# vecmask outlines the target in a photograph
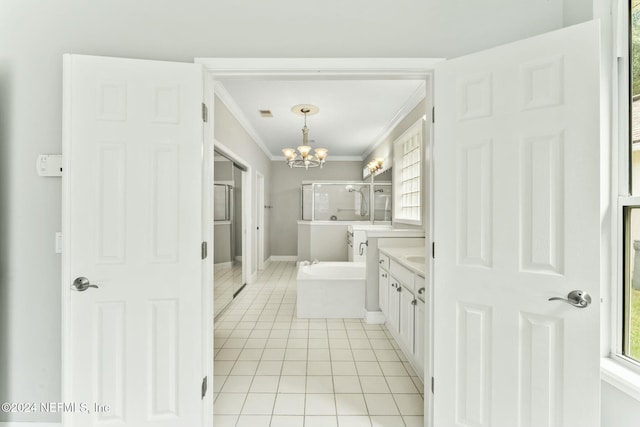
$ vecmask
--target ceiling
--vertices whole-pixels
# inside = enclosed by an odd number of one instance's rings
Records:
[[[277,80],[276,79],[220,79],[221,87],[216,88],[219,96],[243,124],[272,159],[282,159],[281,149],[288,147],[295,148],[301,144],[304,117],[290,111],[293,106],[299,104],[312,104],[320,108],[317,114],[308,116],[307,122],[310,144],[313,148],[322,147],[329,149],[328,160],[360,160],[391,131],[396,124],[410,112],[425,95],[425,82],[421,80]],[[273,117],[268,118],[261,117],[259,110],[271,110]]]

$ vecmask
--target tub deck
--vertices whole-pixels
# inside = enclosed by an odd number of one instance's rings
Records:
[[[321,262],[316,264],[299,267],[297,277],[297,318],[363,318],[365,313],[365,295],[366,273],[365,263],[343,262]]]

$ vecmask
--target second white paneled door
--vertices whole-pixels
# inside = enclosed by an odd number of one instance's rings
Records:
[[[435,102],[436,108],[434,158],[435,178],[435,361],[434,426],[525,427],[565,426],[595,427],[599,425],[599,339],[601,196],[600,135],[599,24],[590,22],[438,64],[435,75]],[[553,297],[566,298],[573,289],[590,293],[592,304],[580,309],[560,300],[548,301]]]

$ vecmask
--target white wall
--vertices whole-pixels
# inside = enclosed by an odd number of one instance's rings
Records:
[[[640,419],[640,405],[638,401],[603,380],[601,394],[602,420],[601,427],[638,427]]]
[[[264,2],[241,0],[190,0],[174,1],[140,0],[81,1],[1,0],[0,5],[0,205],[0,391],[0,401],[60,401],[60,257],[54,253],[53,234],[60,229],[61,192],[59,179],[36,177],[34,165],[37,154],[61,152],[61,60],[63,52],[192,62],[194,57],[220,56],[241,57],[426,57],[455,56],[561,27],[568,12],[560,0],[490,0],[470,2],[466,0],[411,0],[377,1],[365,0],[306,2],[295,0],[275,0]],[[0,415],[0,420],[58,420],[58,414]],[[591,2],[567,1],[571,9],[584,10],[591,7]]]

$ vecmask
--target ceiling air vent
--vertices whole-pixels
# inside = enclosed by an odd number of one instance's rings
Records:
[[[261,117],[266,118],[272,118],[273,116],[271,110],[259,110],[259,113]]]

